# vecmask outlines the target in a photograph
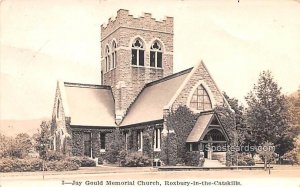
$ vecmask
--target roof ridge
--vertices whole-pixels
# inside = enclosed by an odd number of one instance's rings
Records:
[[[106,85],[90,84],[78,83],[68,82],[64,82],[64,86],[71,87],[87,88],[100,89],[111,89],[111,86]]]
[[[147,87],[163,82],[171,79],[182,75],[190,72],[193,68],[193,67],[186,69],[181,71],[167,76],[157,80],[150,82],[145,85],[145,87]]]

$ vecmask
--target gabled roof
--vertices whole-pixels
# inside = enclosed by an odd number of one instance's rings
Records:
[[[198,141],[203,139],[206,133],[209,126],[212,125],[215,127],[217,126],[222,132],[226,139],[227,141],[228,139],[228,138],[227,134],[218,118],[217,114],[212,111],[209,111],[205,112],[201,112],[195,124],[186,141],[187,142],[198,142]]]
[[[65,96],[66,102],[63,102],[67,105],[69,116],[71,119],[71,125],[82,126],[116,127],[115,120],[115,111],[113,95],[110,86],[105,86],[86,84],[72,83],[64,82],[63,87]]]
[[[168,104],[177,91],[180,86],[184,81],[189,73],[191,72],[192,68],[185,70],[150,83],[146,84],[144,88],[129,109],[126,115],[120,125],[120,126],[124,126],[136,124],[150,121],[154,121],[163,119],[163,111],[164,107]]]

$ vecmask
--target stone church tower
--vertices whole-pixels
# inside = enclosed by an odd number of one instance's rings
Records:
[[[151,17],[151,14],[145,13],[142,17],[136,18],[129,14],[128,10],[119,9],[115,19],[109,19],[107,25],[101,25],[101,80],[102,84],[111,86],[115,101],[115,105],[116,119],[117,123],[121,121],[127,110],[143,88],[145,84],[162,78],[173,73],[173,17],[166,17],[163,21],[158,21]]]

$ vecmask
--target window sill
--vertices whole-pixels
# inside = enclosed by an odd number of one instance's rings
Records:
[[[138,149],[139,152],[142,152],[142,149]]]
[[[154,67],[150,66],[150,69],[156,69],[163,70],[163,68],[161,67]]]
[[[145,68],[145,66],[135,65],[131,65],[131,67],[138,68]]]
[[[159,148],[155,148],[154,151],[156,152],[160,152],[162,150]]]

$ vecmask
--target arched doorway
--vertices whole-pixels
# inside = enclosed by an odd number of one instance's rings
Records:
[[[212,153],[215,152],[224,152],[226,147],[226,142],[227,144],[226,138],[220,130],[216,129],[212,129],[208,131],[204,137],[200,142],[201,147],[204,153],[204,157],[208,159],[212,159]]]

